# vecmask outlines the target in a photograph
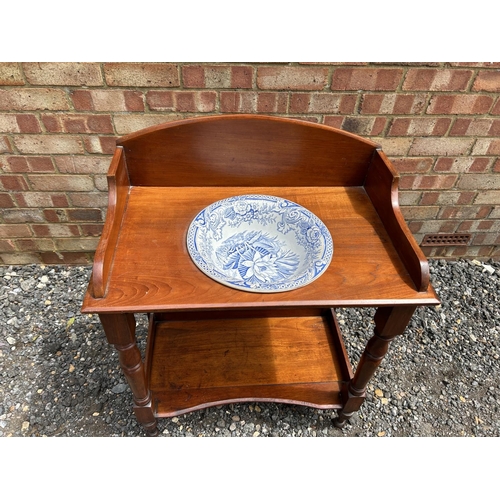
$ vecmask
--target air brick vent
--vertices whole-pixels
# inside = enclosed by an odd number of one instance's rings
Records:
[[[472,234],[468,234],[450,233],[448,234],[442,233],[438,234],[428,234],[424,236],[421,246],[466,246],[469,242]]]

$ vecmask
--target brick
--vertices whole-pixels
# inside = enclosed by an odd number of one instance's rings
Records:
[[[493,159],[490,158],[461,157],[463,158],[438,158],[434,167],[434,172],[466,173],[464,172],[483,172],[487,171]]]
[[[472,88],[473,91],[498,92],[500,92],[500,70],[480,70],[477,75]]]
[[[12,111],[47,110],[69,110],[69,103],[65,91],[60,89],[10,89],[6,90],[0,89],[0,110]]]
[[[112,134],[114,131],[110,115],[96,115],[74,114],[42,114],[42,121],[47,131],[53,133],[97,133]]]
[[[458,189],[492,190],[496,190],[500,189],[500,174],[463,174],[458,184]],[[500,200],[497,201],[500,203]]]
[[[9,138],[5,136],[0,136],[0,153],[11,153],[12,151],[12,147],[10,143]]]
[[[76,111],[97,111],[101,112],[112,111],[124,111],[141,112],[145,110],[144,103],[144,95],[142,92],[129,90],[76,90],[71,93],[71,98]]]
[[[489,218],[494,219],[500,219],[500,206],[498,206],[494,208],[489,215]]]
[[[93,253],[75,252],[42,252],[39,254],[43,263],[50,265],[52,264],[83,265],[92,263],[93,257]]]
[[[103,175],[94,175],[94,182],[96,189],[100,191],[107,192],[108,188],[107,176]]]
[[[101,192],[96,193],[92,192],[93,193],[69,193],[68,195],[71,201],[73,207],[85,207],[96,208],[100,207],[102,208],[106,208],[108,204],[108,194]]]
[[[20,208],[43,207],[43,208],[52,207],[56,207],[60,208],[69,206],[68,201],[65,194],[61,193],[52,194],[50,193],[27,192],[23,193],[16,193],[15,197],[17,204]]]
[[[493,68],[500,67],[500,63],[498,62],[450,62],[452,63],[448,63],[452,66],[464,66],[478,68]]]
[[[81,140],[78,136],[60,135],[22,135],[18,136],[14,136],[14,143],[16,147],[21,153],[28,154],[78,154],[83,153],[83,145]]]
[[[500,115],[500,97],[499,97],[496,102],[491,111],[490,114],[495,115]]]
[[[111,86],[138,87],[179,87],[179,80],[178,67],[174,64],[162,63],[108,63],[103,65],[106,83]]]
[[[420,222],[420,229],[417,231],[422,234],[433,233],[440,233],[438,232],[447,233],[454,233],[457,229],[458,221],[452,221],[432,220],[428,220]]]
[[[15,244],[10,240],[0,240],[0,252],[5,253],[13,252],[17,252],[17,248]]]
[[[31,226],[35,235],[35,236],[43,238],[44,237],[48,237],[52,238],[57,237],[67,237],[80,236],[80,232],[78,226],[74,224],[32,224]]]
[[[400,206],[414,206],[419,204],[420,199],[422,195],[422,193],[417,191],[399,191],[399,202]]]
[[[34,254],[24,253],[16,253],[12,254],[4,253],[5,254],[0,254],[0,258],[4,265],[24,265],[28,264],[40,263],[41,261],[38,255]]]
[[[396,169],[401,173],[426,173],[431,169],[433,162],[433,158],[410,158],[397,158],[392,162]]]
[[[471,245],[499,245],[500,243],[500,235],[496,234],[488,233],[477,233],[472,240]]]
[[[424,207],[418,206],[420,207],[401,207],[401,211],[406,221],[407,220],[417,220],[434,219],[438,213],[440,207]]]
[[[396,90],[400,83],[403,73],[403,69],[364,68],[341,68],[333,70],[331,90],[388,90]]]
[[[383,117],[370,117],[352,116],[344,117],[341,127],[343,130],[363,136],[371,136],[380,135],[384,130],[387,120]]]
[[[82,236],[91,236],[100,237],[102,233],[103,228],[103,224],[80,224],[80,228]]]
[[[341,129],[343,124],[344,118],[343,116],[328,115],[324,117],[323,122],[324,124],[334,128]]]
[[[445,206],[454,205],[469,205],[476,193],[463,193],[456,191],[447,191],[445,192],[435,191],[423,193],[422,197],[419,204],[423,206],[434,205]]]
[[[363,94],[361,104],[361,114],[396,114],[400,115],[411,114],[419,114],[423,112],[426,106],[428,98],[428,94],[401,94],[392,93],[388,94]]]
[[[146,101],[150,109],[156,111],[200,112],[210,112],[215,110],[217,96],[215,92],[207,91],[208,92],[186,91],[149,91],[146,96]]]
[[[0,132],[9,133],[39,133],[41,130],[37,117],[32,114],[0,114]]]
[[[456,175],[416,175],[412,187],[414,189],[449,189],[454,186],[457,180],[458,176]]]
[[[23,69],[27,80],[30,84],[37,85],[57,86],[61,85],[68,86],[99,86],[103,84],[103,80],[99,63],[57,62],[50,62],[48,63],[23,63]]]
[[[25,84],[25,82],[20,68],[19,63],[13,62],[0,62],[0,86],[21,86]]]
[[[14,175],[9,174],[5,175],[0,175],[0,190],[7,191],[26,191],[30,189],[25,179],[22,175]]]
[[[439,212],[438,219],[454,219],[458,220],[471,219],[482,219],[487,217],[491,211],[491,207],[461,206],[463,207],[443,207]]]
[[[286,113],[288,104],[288,94],[284,93],[260,92],[257,95],[257,113]]]
[[[226,89],[230,88],[241,89],[250,89],[253,85],[253,75],[254,69],[250,66],[210,66],[190,65],[182,67],[183,83],[185,88],[209,88]]]
[[[16,241],[18,246],[21,251],[26,252],[50,251],[55,249],[54,242],[50,239],[38,238],[34,239],[30,238],[31,239],[19,239]]]
[[[495,223],[493,220],[466,220],[461,222],[460,221],[457,231],[462,232],[469,232],[473,233],[482,230],[490,230]]]
[[[100,209],[92,208],[77,208],[73,209],[66,209],[66,216],[68,221],[77,222],[97,222],[97,221],[101,222],[104,220]]]
[[[34,190],[41,191],[92,191],[94,188],[93,180],[90,176],[80,175],[55,175],[47,174],[43,175],[31,174],[27,174],[30,182]]]
[[[19,238],[28,237],[32,236],[29,226],[24,223],[20,224],[0,224],[0,238]]]
[[[84,156],[57,156],[55,159],[55,163],[59,172],[67,174],[106,174],[109,168],[111,159],[108,157]]]
[[[432,69],[431,69],[413,68],[408,70],[402,88],[405,90],[420,90],[443,91],[462,91],[466,90],[473,74],[471,70]]]
[[[341,94],[319,93],[310,94],[306,93],[296,93],[291,95],[290,106],[290,113],[336,113],[349,114],[354,112],[357,99],[357,94]]]
[[[451,118],[395,118],[388,133],[389,136],[444,136],[446,133],[452,121]]]
[[[83,142],[86,152],[93,154],[106,154],[110,155],[113,154],[116,148],[116,137],[98,136],[86,136],[83,138]]]
[[[0,208],[11,208],[15,206],[14,202],[10,194],[6,193],[0,193]]]
[[[391,156],[406,156],[410,147],[412,142],[412,138],[378,138],[377,141],[381,144],[382,148],[386,155]]]
[[[99,240],[98,238],[76,238],[55,238],[54,243],[57,250],[66,251],[77,252],[94,251],[97,247]]]
[[[52,172],[55,170],[51,157],[39,156],[41,157],[33,156],[24,157],[22,156],[8,156],[2,160],[0,157],[0,166],[4,171],[16,173],[33,172]]]
[[[497,159],[493,167],[492,171],[495,172],[500,172],[500,159]]]
[[[474,139],[442,138],[418,138],[418,137],[413,140],[409,153],[410,156],[414,155],[417,156],[421,155],[428,156],[426,155],[439,156],[462,155],[467,153],[472,145]]]
[[[474,202],[476,204],[485,204],[500,205],[500,190],[487,190],[489,191],[479,192]]]
[[[221,92],[220,97],[220,111],[224,113],[255,113],[257,109],[258,92]]]
[[[478,139],[475,144],[473,149],[472,154],[477,155],[500,155],[500,139]]]
[[[483,114],[488,112],[493,103],[493,97],[482,95],[447,95],[439,94],[432,97],[427,110],[427,114]]]
[[[450,135],[455,136],[500,136],[500,120],[479,118],[457,118],[450,131]]]
[[[113,120],[116,131],[119,134],[128,134],[150,126],[161,124],[170,121],[174,121],[182,118],[182,115],[175,114],[163,115],[117,115],[113,116]]]
[[[285,66],[283,67],[259,67],[257,74],[257,85],[259,89],[280,90],[323,90],[327,84],[328,72],[328,68],[315,68],[303,67]]]
[[[5,209],[2,214],[4,222],[8,223],[19,224],[23,224],[33,222],[45,222],[45,219],[43,213],[40,209],[14,209]]]

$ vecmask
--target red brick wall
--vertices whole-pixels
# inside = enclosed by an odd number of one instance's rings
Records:
[[[236,64],[148,63],[0,63],[0,257],[3,264],[32,263],[86,263],[91,261],[103,224],[107,202],[106,174],[116,137],[155,124],[197,115],[227,113],[262,113],[299,118],[338,127],[379,142],[401,173],[400,201],[404,215],[418,242],[428,233],[471,233],[470,245],[465,247],[424,247],[428,256],[500,257],[500,63],[241,63]]]

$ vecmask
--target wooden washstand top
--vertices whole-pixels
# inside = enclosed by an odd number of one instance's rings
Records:
[[[439,304],[439,300],[429,282],[428,264],[405,223],[398,205],[398,175],[385,155],[375,143],[333,128],[297,120],[254,115],[225,115],[184,120],[149,128],[120,139],[108,173],[109,203],[105,226],[96,252],[92,276],[82,309],[86,313],[191,311],[286,307],[330,307]],[[294,201],[317,215],[329,229],[334,243],[333,259],[327,271],[319,278],[305,287],[286,292],[262,294],[232,289],[209,278],[194,265],[187,251],[186,237],[189,224],[201,210],[218,200],[237,195],[254,193],[272,195]]]

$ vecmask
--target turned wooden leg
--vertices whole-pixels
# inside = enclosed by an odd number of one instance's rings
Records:
[[[134,405],[134,412],[139,423],[142,424],[147,434],[153,436],[157,435],[157,422],[153,412],[151,397],[140,352],[137,346],[135,336],[135,319],[133,314],[100,314],[99,316],[109,343],[113,345],[118,350],[120,365],[131,389],[133,395]]]
[[[377,309],[374,319],[375,321],[375,332],[372,338],[369,340],[357,366],[354,376],[348,385],[347,400],[337,416],[333,421],[336,427],[343,427],[353,414],[358,411],[366,396],[365,391],[368,384],[387,352],[390,342],[397,336],[403,333],[413,314],[416,308],[413,306],[402,306],[398,307],[381,307]]]

